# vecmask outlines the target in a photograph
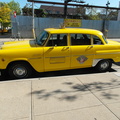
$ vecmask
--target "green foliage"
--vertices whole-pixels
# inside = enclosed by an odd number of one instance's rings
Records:
[[[46,15],[45,11],[42,9],[36,9],[35,8],[34,13],[36,17],[45,17]],[[22,10],[23,11],[23,15],[28,16],[32,16],[32,8],[29,8],[25,6]]]
[[[19,3],[14,1],[15,0],[13,0],[9,2],[8,5],[13,13],[15,10],[18,16],[19,15],[21,14],[20,4]]]
[[[0,21],[2,24],[5,23],[9,23],[10,21],[10,15],[11,11],[8,5],[6,4],[5,4],[1,7],[0,8]]]
[[[97,15],[91,15],[87,17],[91,20],[100,20],[101,18]]]
[[[32,8],[29,8],[25,6],[22,10],[23,11],[23,15],[28,16],[32,16]]]
[[[0,7],[4,6],[6,3],[4,2],[0,2]]]
[[[10,20],[10,15],[13,14],[13,13],[15,10],[18,16],[21,12],[19,3],[14,1],[14,0],[10,1],[9,3],[1,2],[0,3],[0,22],[2,26],[2,30],[4,27],[8,27],[9,26],[11,21]]]

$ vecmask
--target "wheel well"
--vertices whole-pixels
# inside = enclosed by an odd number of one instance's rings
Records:
[[[102,59],[104,60],[108,60],[112,63],[115,62],[111,59]]]
[[[113,60],[111,59],[101,59],[96,65],[95,67],[97,71],[98,70],[100,72],[105,72],[111,69],[112,64]]]
[[[114,62],[114,60],[112,59],[107,59],[110,60],[113,64]]]
[[[21,61],[23,60],[19,61],[13,61],[8,64],[7,68],[8,70],[9,66],[13,65],[11,64],[19,63],[23,63],[28,65],[32,68],[33,68],[30,64],[29,62],[25,61]]]
[[[112,64],[114,62],[113,59],[95,59],[93,62],[92,66],[94,67],[95,66],[101,61],[103,60],[107,60],[111,61]]]
[[[8,75],[12,78],[23,78],[30,77],[33,72],[31,71],[33,71],[33,67],[26,61],[12,61],[14,62],[9,63],[7,67],[7,71]]]
[[[101,59],[97,64],[101,61],[104,60],[108,60],[112,63],[115,62],[111,59]]]

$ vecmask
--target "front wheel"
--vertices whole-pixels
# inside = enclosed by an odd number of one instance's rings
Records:
[[[32,73],[32,69],[29,64],[20,62],[16,63],[14,63],[9,66],[8,68],[8,72],[11,77],[14,78],[20,79],[30,77],[31,73]]]
[[[99,62],[98,63],[96,66],[96,69],[100,72],[105,72],[109,70],[110,68],[111,70],[112,62],[109,60],[102,60]]]

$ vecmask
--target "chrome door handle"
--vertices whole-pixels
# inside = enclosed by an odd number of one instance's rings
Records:
[[[69,47],[64,47],[65,49],[69,49]]]
[[[94,47],[95,46],[89,46],[90,49]]]
[[[49,49],[54,49],[54,47],[50,47]]]

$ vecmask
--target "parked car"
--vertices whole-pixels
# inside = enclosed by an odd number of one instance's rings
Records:
[[[3,29],[0,28],[0,33],[7,33],[8,31],[9,30],[5,28]]]
[[[48,28],[41,32],[40,34],[35,40],[15,41],[8,42],[4,42],[0,49],[0,69],[2,70],[6,70],[11,77],[16,78],[24,78],[28,77],[32,74],[32,70],[34,70],[38,72],[53,71],[71,69],[83,68],[90,67],[94,67],[101,72],[102,72],[106,71],[110,69],[112,65],[112,62],[119,62],[120,60],[120,43],[115,41],[107,40],[100,31],[90,29],[74,28],[54,29],[56,28]]]

